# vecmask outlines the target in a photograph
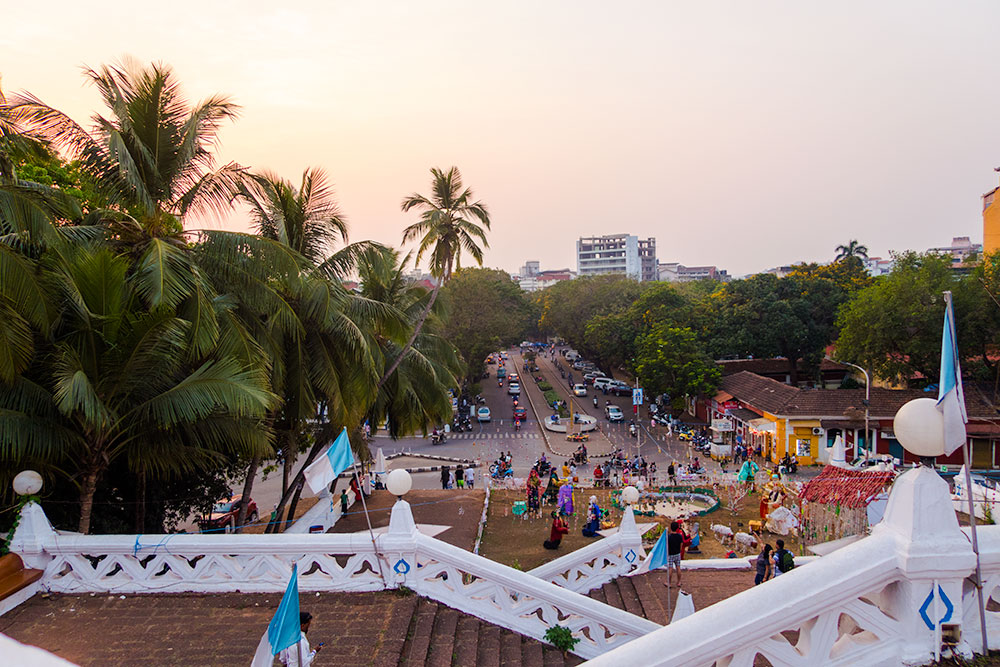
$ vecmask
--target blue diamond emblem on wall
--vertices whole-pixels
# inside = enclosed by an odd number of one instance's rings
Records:
[[[402,558],[397,561],[393,567],[394,571],[398,574],[406,575],[411,569],[409,564]]]
[[[627,562],[632,563],[636,560],[637,556],[634,550],[630,549],[625,556],[625,558]]]
[[[932,588],[919,610],[920,615],[926,626],[931,630],[935,630],[935,624],[928,615],[928,609],[930,609],[934,599],[934,591],[932,586]],[[938,585],[938,595],[944,607],[944,614],[937,624],[944,624],[951,619],[954,608],[953,604],[943,591]]]

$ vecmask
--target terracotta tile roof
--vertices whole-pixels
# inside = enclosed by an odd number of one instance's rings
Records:
[[[865,389],[821,389],[797,388],[748,372],[744,371],[723,377],[719,389],[754,408],[782,416],[823,417],[843,417],[854,421],[864,416]],[[899,390],[873,387],[870,394],[869,414],[871,419],[892,419],[901,406],[914,398],[937,397],[932,393],[917,390],[903,389]],[[966,391],[966,406],[970,420],[1000,420],[1000,412],[977,391]]]
[[[723,375],[729,375],[745,371],[764,375],[787,374],[789,367],[788,359],[783,358],[771,358],[769,359],[751,359],[723,360],[715,361],[722,371]],[[824,358],[820,363],[820,372],[827,372],[840,370],[848,373],[849,368],[843,365]],[[805,365],[801,359],[797,365],[799,373],[805,372]]]

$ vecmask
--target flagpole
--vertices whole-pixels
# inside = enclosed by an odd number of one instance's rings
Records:
[[[982,655],[989,655],[988,640],[986,627],[985,606],[982,587],[981,562],[978,544],[977,528],[973,497],[971,477],[971,457],[969,439],[966,435],[965,441],[962,446],[964,462],[966,491],[968,496],[968,504],[972,546],[975,556],[975,577],[973,582],[977,592],[982,641]],[[946,315],[951,333],[952,355],[955,360],[957,376],[956,380],[964,415],[964,392],[961,387],[961,376],[957,344],[957,331],[955,327],[951,290],[943,292],[946,305]]]
[[[354,475],[360,497],[375,555],[376,562],[378,566],[380,577],[383,581],[383,585],[387,587],[387,583],[382,568],[380,555],[379,555],[376,541],[366,504],[364,491],[362,487],[361,482],[358,476],[358,464],[354,464]]]

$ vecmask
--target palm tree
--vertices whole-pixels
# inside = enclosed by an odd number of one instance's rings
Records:
[[[15,465],[23,461],[45,461],[56,467],[70,470],[80,490],[79,532],[89,532],[95,490],[110,464],[124,455],[133,471],[141,475],[151,470],[167,476],[214,463],[220,452],[258,455],[269,450],[269,435],[261,420],[276,400],[259,369],[221,353],[198,363],[188,363],[186,331],[190,324],[167,308],[147,308],[135,282],[129,279],[129,259],[105,247],[77,247],[46,263],[40,278],[49,298],[47,332],[35,363],[11,383],[0,383],[0,456]]]
[[[353,244],[334,252],[335,245],[348,239],[348,228],[322,170],[306,169],[299,187],[270,173],[255,174],[240,186],[238,197],[250,206],[252,219],[257,232],[267,242],[298,259],[297,270],[269,281],[280,302],[261,310],[249,303],[248,321],[257,322],[254,335],[272,360],[270,375],[273,389],[284,399],[270,414],[284,458],[283,491],[276,515],[279,520],[286,505],[293,514],[303,473],[291,474],[298,451],[312,444],[303,469],[342,426],[359,424],[374,397],[376,368],[367,329],[386,313],[385,307],[350,293],[343,286],[339,276],[370,243]],[[244,487],[244,494],[249,496],[259,460],[251,461]],[[316,429],[309,423],[319,419],[321,411],[328,428]]]
[[[836,248],[837,254],[834,261],[838,261],[852,257],[868,259],[868,250],[866,246],[859,244],[857,240],[852,239],[847,245],[838,245]]]
[[[404,229],[403,243],[420,239],[416,257],[418,265],[425,253],[429,253],[431,273],[437,279],[426,305],[415,323],[409,339],[389,368],[383,373],[378,385],[379,389],[398,368],[418,337],[439,293],[441,285],[449,280],[453,270],[461,267],[461,255],[464,250],[481,266],[483,257],[482,247],[489,247],[484,228],[490,230],[490,218],[486,204],[474,200],[472,189],[464,188],[460,171],[454,165],[446,172],[432,167],[432,196],[428,198],[415,192],[404,199],[401,205],[403,213],[415,208],[422,211],[420,220]]]
[[[65,114],[29,94],[12,97],[9,103],[0,107],[0,126],[20,126],[32,135],[78,159],[112,208],[127,214],[138,223],[137,228],[145,238],[176,237],[181,231],[181,223],[188,214],[225,211],[244,176],[242,167],[232,162],[216,170],[213,152],[222,123],[235,118],[239,108],[227,97],[215,95],[193,106],[182,96],[179,84],[170,67],[158,63],[144,67],[128,59],[119,65],[85,70],[85,76],[96,86],[110,114],[93,116],[93,129],[89,132]]]
[[[452,414],[449,389],[457,387],[461,364],[456,348],[439,334],[445,313],[442,302],[438,299],[411,349],[390,379],[381,388],[367,415],[370,424],[387,423],[389,435],[395,437],[419,431],[425,432]],[[398,251],[384,247],[371,249],[360,256],[357,265],[362,296],[389,305],[398,311],[405,322],[414,323],[423,312],[431,296],[428,290],[408,279],[405,273],[411,257],[408,253],[401,261]],[[377,326],[374,330],[375,346],[383,358],[399,357],[401,341],[409,337],[409,325],[402,330],[403,337],[393,328]]]

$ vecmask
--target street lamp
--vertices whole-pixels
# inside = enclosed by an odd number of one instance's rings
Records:
[[[836,360],[826,357],[830,360],[841,364],[850,366],[859,370],[864,374],[866,381],[866,393],[864,402],[865,412],[865,437],[865,460],[867,464],[869,457],[870,442],[869,421],[870,391],[871,384],[869,375],[866,369],[853,363]]]

